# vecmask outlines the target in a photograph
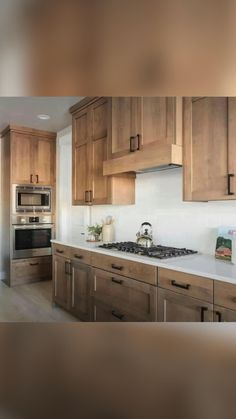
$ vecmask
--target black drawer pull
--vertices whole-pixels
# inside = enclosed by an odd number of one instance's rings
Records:
[[[82,255],[74,254],[74,257],[77,259],[83,259],[83,256]]]
[[[215,312],[217,313],[215,313],[218,318],[218,322],[222,322],[222,313],[218,311]]]
[[[112,312],[112,316],[113,316],[119,319],[120,320],[122,320],[124,317],[124,315],[116,312],[114,309]]]
[[[234,174],[228,174],[227,178],[228,182],[228,195],[234,195],[234,192],[231,191],[231,178],[235,177],[234,176]]]
[[[208,309],[207,307],[201,307],[201,322],[204,322],[205,320],[205,312],[209,310]]]
[[[56,248],[56,252],[60,254],[63,254],[65,252],[63,250],[57,249]]]
[[[120,284],[120,286],[123,282],[123,280],[119,280],[114,278],[113,276],[111,279],[111,280],[113,283]]]
[[[114,264],[111,264],[111,266],[113,269],[120,270],[120,271],[123,270],[123,266],[119,266]]]
[[[182,284],[178,283],[174,280],[171,280],[171,285],[179,288],[189,290],[190,286],[190,284]]]
[[[39,262],[35,262],[37,263],[30,263],[30,266],[35,266],[39,265]]]

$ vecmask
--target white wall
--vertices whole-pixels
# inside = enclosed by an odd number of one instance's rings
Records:
[[[57,237],[65,239],[73,238],[77,238],[81,239],[81,233],[84,233],[89,222],[89,209],[85,207],[72,206],[72,190],[71,186],[72,182],[72,136],[71,127],[69,127],[58,133],[57,140]]]
[[[221,225],[236,225],[236,201],[226,202],[194,203],[182,202],[182,169],[171,169],[173,170],[138,175],[136,181],[136,204],[132,206],[94,206],[91,210],[91,223],[99,222],[107,215],[111,215],[115,218],[116,240],[120,241],[127,240],[135,240],[135,235],[143,221],[150,221],[153,226],[155,243],[181,247],[188,247],[206,253],[214,254],[217,227]],[[71,130],[69,129],[59,134],[59,168],[58,172],[59,180],[58,184],[60,205],[59,216],[60,232],[67,232],[68,225],[74,236],[81,237],[80,233],[89,222],[89,209],[82,207],[72,207],[71,202]]]

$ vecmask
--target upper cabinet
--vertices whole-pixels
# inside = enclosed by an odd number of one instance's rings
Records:
[[[109,137],[109,159],[104,163],[103,170],[103,174],[108,175],[117,174],[127,172],[138,172],[161,167],[175,165],[182,165],[182,98],[168,97],[112,97],[111,102],[110,116],[111,122],[111,134]]]
[[[203,201],[236,199],[236,161],[235,157],[236,151],[236,98],[218,97],[184,98],[184,201]]]
[[[49,132],[14,126],[10,126],[2,133],[2,137],[8,137],[9,151],[9,156],[11,164],[11,174],[10,172],[11,183],[16,184],[35,184],[53,186],[55,183],[56,155],[56,134]]]
[[[111,130],[111,122],[110,118],[111,110],[111,102],[110,98],[87,98],[71,108],[72,118],[73,143],[72,162],[73,171],[72,182],[73,205],[80,205],[117,204],[133,204],[135,200],[135,175],[126,174],[118,177],[110,176],[103,176],[103,163],[108,157],[109,138]]]

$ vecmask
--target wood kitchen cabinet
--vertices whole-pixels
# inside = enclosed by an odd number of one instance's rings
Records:
[[[191,201],[231,200],[236,198],[236,162],[235,158],[236,148],[236,98],[222,97],[195,97],[195,98],[184,98],[183,128],[184,146],[184,201]]]
[[[182,144],[182,138],[176,134],[175,126],[176,120],[176,98],[172,97],[113,97],[111,110],[112,118],[111,131],[110,158],[120,157],[135,151],[141,150],[153,143],[163,143],[172,144],[176,143]]]
[[[55,186],[56,156],[56,133],[54,133],[10,125],[1,134],[3,139],[7,139],[9,143],[10,173],[10,180],[12,184],[35,184],[51,186]]]
[[[71,108],[72,117],[73,137],[72,165],[73,169],[72,182],[73,204],[78,205],[120,204],[133,204],[135,199],[135,176],[130,174],[125,174],[117,177],[109,176],[103,176],[103,163],[108,157],[108,138],[110,134],[110,118],[109,120],[111,102],[110,98],[86,98],[85,100]]]
[[[71,265],[71,313],[78,317],[80,319],[84,321],[90,321],[90,300],[91,278],[91,269],[89,266],[82,263],[73,261]]]
[[[53,301],[60,306],[66,309],[66,310],[70,310],[71,306],[71,274],[70,276],[71,270],[71,261],[68,259],[60,256],[54,255],[53,260]]]
[[[213,304],[184,295],[171,291],[159,288],[158,291],[158,321],[161,322],[213,322]]]
[[[214,305],[214,322],[236,322],[236,311],[219,306]]]
[[[92,271],[92,284],[91,295],[94,297],[93,302],[93,312],[95,321],[99,321],[100,316],[98,316],[97,307],[100,307],[99,303],[105,304],[107,315],[110,322],[115,318],[121,321],[155,321],[157,316],[157,287],[129,278],[99,269],[94,268]]]

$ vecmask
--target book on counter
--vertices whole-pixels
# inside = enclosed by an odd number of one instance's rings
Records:
[[[236,226],[222,226],[220,227],[219,227],[217,236],[216,245],[215,257],[218,259],[234,263],[236,263]]]

